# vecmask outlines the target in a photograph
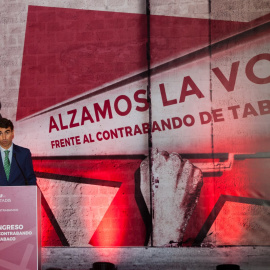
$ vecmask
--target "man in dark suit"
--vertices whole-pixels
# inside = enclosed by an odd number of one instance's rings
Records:
[[[0,186],[13,186],[32,185],[36,185],[36,177],[34,173],[32,162],[31,154],[29,149],[25,148],[15,145],[12,141],[14,137],[14,128],[13,123],[9,120],[5,118],[0,118],[0,149],[1,153],[0,168]]]

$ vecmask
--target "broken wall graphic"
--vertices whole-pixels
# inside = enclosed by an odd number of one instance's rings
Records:
[[[152,234],[152,245],[157,246],[181,246],[183,242],[183,237],[185,233],[186,227],[195,207],[196,207],[203,182],[202,171],[196,167],[188,160],[183,160],[179,154],[175,153],[170,153],[163,151],[158,151],[156,148],[151,155],[152,161],[152,168],[153,174],[151,180],[149,179],[149,173],[150,161],[147,157],[141,164],[141,186],[140,186],[145,203],[146,202],[149,212],[152,212],[153,225]],[[151,181],[151,186],[148,184]]]
[[[264,218],[269,212],[269,142],[270,24],[268,15],[246,22],[238,22],[150,15],[151,97],[147,95],[148,76],[146,50],[147,38],[147,15],[84,10],[29,6],[17,114],[16,130],[28,131],[16,133],[16,141],[31,149],[39,186],[43,194],[43,245],[104,246],[134,246],[247,245],[269,245],[269,220]],[[168,231],[166,226],[173,222],[173,231]]]

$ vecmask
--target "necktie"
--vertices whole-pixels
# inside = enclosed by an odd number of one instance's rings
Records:
[[[4,169],[6,174],[7,180],[9,180],[10,171],[10,167],[9,152],[11,152],[7,150],[3,152],[5,153],[4,165]]]

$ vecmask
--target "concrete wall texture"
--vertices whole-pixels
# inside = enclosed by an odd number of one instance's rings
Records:
[[[147,246],[184,248],[194,246],[217,248],[221,246],[260,246],[259,253],[270,243],[269,126],[270,103],[269,96],[270,33],[270,2],[265,0],[211,0],[170,0],[166,1],[118,0],[41,1],[33,0],[1,0],[0,11],[0,115],[15,122],[15,143],[31,149],[35,171],[42,196],[42,245],[58,247],[140,247]],[[180,269],[191,269],[186,264]],[[169,251],[168,259],[175,251]],[[187,251],[196,253],[196,248]],[[48,256],[47,249],[42,254]],[[123,256],[127,258],[133,251]]]

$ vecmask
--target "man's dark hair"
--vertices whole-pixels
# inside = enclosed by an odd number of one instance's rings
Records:
[[[14,127],[12,122],[9,120],[5,118],[0,118],[0,128],[7,128],[5,129],[10,128],[11,130],[12,132],[14,128]]]

